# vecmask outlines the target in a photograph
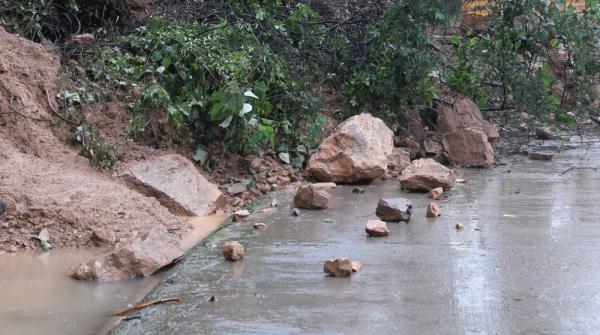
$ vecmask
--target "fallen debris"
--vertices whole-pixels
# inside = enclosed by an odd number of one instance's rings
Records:
[[[301,186],[294,197],[293,201],[295,206],[299,208],[310,209],[324,209],[328,207],[329,200],[331,196],[324,188],[314,187],[312,184],[310,185]]]
[[[145,236],[139,237],[129,242],[115,250],[107,254],[94,258],[87,262],[81,264],[71,270],[71,278],[82,280],[115,281],[130,279],[137,277],[148,277],[160,269],[172,263],[181,258],[184,254],[179,245],[179,240],[173,234],[169,234],[165,228],[161,226],[156,226],[149,230]]]
[[[539,127],[535,129],[535,135],[537,139],[544,140],[550,140],[554,138],[555,136],[552,131],[546,128]]]
[[[355,183],[363,181],[369,181],[381,177],[388,166],[388,156],[392,154],[393,146],[393,133],[381,119],[374,117],[369,114],[361,114],[349,118],[338,126],[333,134],[324,140],[318,148],[316,153],[311,156],[307,166],[307,170],[311,177],[321,181],[329,181],[343,183]]]
[[[300,210],[298,208],[294,208],[291,213],[291,215],[296,217],[300,216]]]
[[[464,224],[460,223],[457,223],[455,227],[457,230],[463,230],[465,228]]]
[[[402,148],[394,148],[392,152],[388,157],[388,169],[392,171],[398,172],[402,172],[406,167],[410,165],[411,161],[409,152]]]
[[[389,235],[389,231],[386,222],[378,220],[368,220],[367,224],[365,226],[365,230],[368,235],[372,237],[382,237],[387,236]]]
[[[353,264],[349,259],[345,258],[336,258],[338,259],[326,261],[324,264],[324,272],[334,277],[348,277],[352,274],[353,270]]]
[[[442,197],[444,192],[443,188],[439,187],[429,191],[429,198],[433,200],[440,200]]]
[[[234,212],[232,220],[234,222],[240,222],[246,219],[250,214],[251,213],[247,210],[239,210],[235,212]]]
[[[415,191],[423,191],[428,192],[433,189],[440,187],[447,189],[452,188],[456,182],[455,172],[429,158],[414,160],[412,164],[403,171],[400,180],[401,184],[408,190]]]
[[[170,302],[179,302],[181,299],[178,297],[173,297],[171,298],[163,298],[142,303],[136,304],[123,310],[117,312],[112,315],[115,316],[124,316],[130,313],[135,312],[148,307],[159,304]]]
[[[245,184],[241,182],[237,182],[239,183],[235,183],[229,186],[226,191],[231,196],[235,196],[241,194],[247,190],[247,188]]]
[[[352,191],[352,193],[358,194],[362,194],[365,193],[365,189],[356,187],[356,189],[355,187]]]
[[[434,203],[430,203],[427,208],[426,217],[430,218],[434,218],[439,216],[441,215],[440,212],[438,205]]]
[[[263,229],[267,228],[267,225],[264,223],[257,223],[253,224],[253,226],[255,229]]]
[[[552,159],[554,156],[554,154],[548,153],[536,152],[532,152],[530,155],[530,159],[534,160],[547,161],[552,160]]]
[[[352,266],[352,271],[355,272],[360,272],[362,270],[363,266],[363,264],[359,261],[353,261],[351,262]]]
[[[245,253],[245,248],[239,242],[235,241],[231,241],[229,242],[225,242],[223,246],[222,252],[224,257],[227,261],[237,261],[243,258]]]
[[[391,222],[405,221],[407,222],[411,219],[412,205],[409,199],[403,198],[389,198],[387,199],[380,199],[375,213],[381,220]]]

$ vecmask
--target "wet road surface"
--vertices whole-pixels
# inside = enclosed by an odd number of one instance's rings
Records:
[[[183,262],[174,268],[149,298],[181,296],[182,302],[151,307],[137,314],[140,318],[124,322],[112,334],[482,334],[588,334],[597,332],[600,327],[600,212],[599,206],[600,170],[568,168],[600,166],[600,142],[588,148],[559,152],[551,162],[532,161],[519,155],[507,158],[508,165],[488,170],[462,170],[458,172],[468,181],[455,189],[449,202],[439,202],[443,216],[436,219],[424,218],[428,200],[426,194],[402,193],[396,181],[365,185],[366,194],[352,194],[352,187],[339,187],[334,191],[330,208],[322,211],[303,211],[300,217],[291,217],[288,201],[292,194],[279,195],[280,208],[277,212],[251,217],[248,222],[229,226],[199,247]],[[415,208],[410,224],[388,224],[391,234],[386,238],[367,238],[363,226],[373,215],[379,197],[410,197]],[[341,256],[362,261],[364,269],[350,278],[329,278],[322,273],[323,261]],[[238,240],[246,246],[246,257],[238,263],[222,262],[219,245],[226,240]],[[254,222],[265,222],[270,226],[262,231],[253,231]],[[458,221],[466,225],[462,232],[454,228]],[[217,302],[207,301],[213,295]]]

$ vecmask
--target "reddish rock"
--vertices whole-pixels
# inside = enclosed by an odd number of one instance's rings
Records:
[[[316,152],[310,159],[307,166],[307,170],[312,177],[320,181],[328,181],[340,183],[355,183],[363,181],[369,181],[382,176],[388,165],[387,157],[393,152],[393,132],[387,127],[383,121],[368,114],[360,114],[350,118],[337,127],[334,134],[325,139]]]
[[[439,112],[438,125],[439,134],[442,136],[444,149],[448,152],[448,157],[452,163],[459,166],[488,167],[494,163],[494,152],[491,144],[499,137],[499,133],[496,127],[488,121],[484,120],[478,107],[472,100],[460,95],[456,95],[453,102],[452,106],[445,103],[437,103],[434,108]]]
[[[387,223],[383,221],[377,220],[369,220],[365,226],[365,230],[368,235],[374,237],[382,237],[387,236],[389,235],[389,231],[387,227]]]
[[[423,141],[423,143],[422,147],[426,156],[436,156],[440,154],[443,150],[442,144],[436,141],[430,140],[428,139]]]
[[[122,246],[117,246],[116,250],[108,254],[100,256],[78,266],[71,270],[71,277],[81,280],[114,281],[131,279],[137,277],[148,277],[160,269],[172,263],[176,260],[184,255],[177,238],[173,235],[168,233],[164,227],[158,226],[153,228],[143,237],[137,238],[129,242]]]
[[[439,200],[442,198],[443,194],[443,188],[439,187],[429,191],[429,198],[435,200]]]
[[[253,227],[256,229],[260,229],[259,230],[267,228],[267,225],[264,223],[255,223],[254,225],[253,223]]]
[[[222,251],[224,258],[228,261],[237,261],[243,258],[245,253],[245,248],[239,242],[235,241],[231,241],[229,242],[225,242],[223,246]]]
[[[360,272],[362,270],[363,266],[363,264],[359,261],[351,261],[352,267],[352,271],[355,272]]]
[[[400,172],[406,168],[411,163],[410,154],[405,149],[401,148],[394,148],[391,155],[388,156],[388,169],[393,171]]]
[[[315,187],[312,185],[306,185],[299,188],[293,200],[295,206],[299,208],[308,209],[323,209],[328,207],[329,200],[331,196],[326,190],[325,188]]]
[[[452,163],[457,166],[470,167],[489,167],[494,164],[495,158],[494,151],[485,134],[482,130],[473,128],[467,128],[443,135],[443,144]]]
[[[409,221],[411,216],[412,209],[412,205],[409,199],[402,198],[391,198],[387,199],[380,199],[377,206],[376,210],[376,214],[381,220],[391,222],[405,221]]]
[[[251,213],[247,210],[239,210],[235,212],[234,212],[232,220],[234,222],[240,222],[245,220],[250,214]]]
[[[459,230],[463,230],[465,228],[464,224],[460,223],[457,223],[455,226],[456,229]]]
[[[336,258],[338,259],[326,261],[324,265],[324,272],[334,277],[350,277],[353,271],[353,267],[352,263],[349,259],[345,258]]]
[[[440,216],[440,211],[438,206],[434,203],[430,203],[427,208],[426,217],[430,218],[434,218]]]
[[[452,188],[456,182],[455,172],[436,162],[432,159],[427,158],[413,161],[410,166],[403,171],[400,180],[401,184],[408,190],[415,191],[425,191],[427,192],[435,188],[441,187],[447,189]]]

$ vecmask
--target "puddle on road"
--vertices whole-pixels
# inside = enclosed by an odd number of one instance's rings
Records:
[[[110,324],[117,320],[110,315],[130,304],[139,301],[163,279],[163,273],[148,278],[116,283],[100,283],[76,281],[67,276],[69,268],[105,251],[98,249],[92,250],[58,250],[46,253],[0,254],[0,335],[26,335],[57,334],[70,335],[105,334],[110,328]],[[215,216],[187,219],[195,228],[182,239],[182,248],[188,250],[220,227],[227,218],[224,214]]]
[[[73,280],[67,276],[68,269],[77,264],[103,252],[103,250],[59,250],[46,253],[6,254],[0,256],[0,317],[1,333],[8,335],[73,334],[96,334],[110,318],[110,314],[142,296],[161,279],[157,277],[123,283],[106,283],[100,284]]]

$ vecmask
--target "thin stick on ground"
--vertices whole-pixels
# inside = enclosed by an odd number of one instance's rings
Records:
[[[566,174],[571,171],[576,170],[586,170],[584,169],[596,170],[600,169],[600,167],[571,167],[563,171],[558,175],[561,176],[562,176]]]
[[[133,305],[133,306],[117,312],[112,315],[114,316],[124,316],[130,313],[155,305],[170,302],[179,302],[181,298],[177,297],[173,297],[169,298],[163,298]]]

